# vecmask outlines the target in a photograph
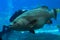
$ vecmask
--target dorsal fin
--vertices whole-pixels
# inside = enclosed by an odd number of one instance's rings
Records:
[[[41,8],[49,9],[48,8],[47,6],[41,6]]]
[[[23,13],[27,11],[28,10],[22,11],[24,10],[19,10],[17,11],[16,11],[10,19],[10,22],[14,21],[14,19]]]

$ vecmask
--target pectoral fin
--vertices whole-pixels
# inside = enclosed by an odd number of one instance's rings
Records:
[[[32,29],[29,30],[29,31],[34,34],[35,34],[35,31]]]
[[[34,34],[35,34],[35,32],[33,28],[37,21],[38,20],[34,20],[30,22],[27,26],[30,26],[29,29],[30,27],[29,32],[30,32]]]
[[[47,20],[47,24],[52,24],[52,20]]]

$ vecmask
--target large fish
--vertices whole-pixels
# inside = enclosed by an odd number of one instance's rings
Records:
[[[57,13],[56,9],[53,9],[49,10],[47,6],[42,6],[42,7],[30,10],[24,12],[20,15],[19,13],[19,16],[16,16],[18,17],[13,16],[12,18],[13,19],[13,17],[16,17],[14,18],[14,19],[10,24],[10,28],[9,26],[8,31],[10,29],[18,31],[30,31],[31,33],[35,33],[34,30],[38,29],[43,28],[44,24],[52,24],[51,18],[52,18],[56,19],[57,15]]]

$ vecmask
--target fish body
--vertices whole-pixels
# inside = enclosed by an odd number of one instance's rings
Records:
[[[40,7],[42,8],[38,8],[30,10],[27,11],[15,18],[10,24],[11,25],[10,28],[11,29],[18,31],[29,31],[33,33],[34,33],[34,30],[38,29],[43,28],[43,25],[47,23],[50,24],[52,23],[50,19],[52,18],[56,18],[56,11],[54,10],[49,10],[49,9],[45,7]]]

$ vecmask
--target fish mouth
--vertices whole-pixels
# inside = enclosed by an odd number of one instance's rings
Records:
[[[57,16],[57,12],[56,9],[53,9],[54,13],[54,17],[56,20]]]

